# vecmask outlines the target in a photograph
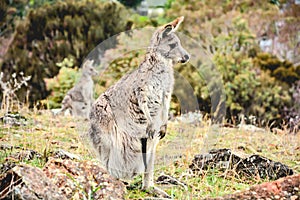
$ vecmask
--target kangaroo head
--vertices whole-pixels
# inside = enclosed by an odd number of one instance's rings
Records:
[[[94,76],[98,74],[98,73],[93,66],[93,62],[95,61],[92,60],[88,60],[83,64],[82,71],[83,75],[92,76]]]
[[[189,60],[190,56],[187,52],[182,46],[180,41],[178,37],[175,33],[179,26],[185,18],[182,16],[167,24],[163,26],[156,31],[152,37],[150,48],[150,51],[157,53],[158,53],[166,59],[170,59],[174,63],[185,63]]]

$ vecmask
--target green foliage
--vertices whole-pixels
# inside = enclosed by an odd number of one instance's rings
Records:
[[[250,114],[257,116],[259,122],[265,125],[269,125],[272,123],[277,126],[283,122],[282,120],[284,116],[284,107],[290,103],[291,98],[288,92],[275,78],[271,77],[268,73],[262,71],[258,78],[259,84],[255,91],[255,95],[252,101],[253,101],[249,110]]]
[[[229,33],[225,34],[221,33],[219,36],[215,37],[215,41],[217,48],[213,60],[218,70],[222,75],[227,98],[226,105],[228,109],[229,113],[235,115],[241,112],[245,108],[249,107],[251,103],[254,94],[254,90],[258,84],[257,80],[255,78],[255,73],[251,69],[251,58],[248,58],[246,53],[248,49],[249,43],[253,43],[253,36],[249,32],[245,23],[242,19],[238,18],[233,20],[233,25]]]
[[[219,18],[213,19],[211,23],[206,25],[206,29],[210,28],[211,38],[207,41],[203,41],[204,47],[212,48],[212,58],[213,66],[206,62],[206,56],[196,58],[198,66],[194,66],[190,63],[183,65],[179,65],[175,66],[176,83],[172,100],[171,109],[178,115],[184,102],[184,109],[188,109],[192,110],[199,109],[207,113],[213,112],[214,116],[218,115],[216,105],[212,105],[212,101],[224,100],[219,86],[223,84],[225,90],[227,118],[231,119],[236,117],[242,113],[247,116],[253,115],[257,117],[258,121],[262,123],[270,123],[283,117],[283,112],[284,106],[290,102],[290,97],[285,87],[277,77],[257,64],[260,53],[257,53],[257,49],[254,36],[250,30],[247,21],[243,19],[239,13],[234,13],[232,20],[228,23],[224,24],[225,19],[229,17],[225,15]],[[131,52],[113,61],[109,67],[107,72],[107,76],[102,78],[107,79],[106,86],[113,84],[116,79],[120,79],[125,73],[137,67],[141,60],[140,58],[143,52]],[[196,108],[192,99],[190,99],[191,95],[187,95],[186,90],[188,87],[192,87],[193,95],[195,95],[200,107]],[[187,42],[184,47],[194,55],[197,55],[198,50],[186,41],[183,42]],[[123,41],[119,41],[119,44],[125,43],[126,39]],[[217,24],[214,27],[210,24]],[[278,75],[280,71],[275,72]],[[211,54],[207,53],[207,57]],[[254,57],[258,54],[258,58]],[[291,77],[283,79],[287,80]],[[222,102],[218,106],[222,106]]]
[[[0,22],[3,22],[6,17],[7,13],[6,14],[7,10],[7,3],[8,2],[4,1],[0,4]]]
[[[170,9],[172,6],[172,4],[176,1],[174,0],[167,0],[165,4],[164,5],[165,10],[166,9]]]
[[[50,95],[48,96],[47,100],[41,101],[49,108],[57,108],[61,107],[61,103],[68,90],[72,88],[79,79],[80,75],[80,73],[78,73],[77,67],[75,68],[71,68],[74,67],[74,60],[65,58],[63,62],[55,64],[60,68],[58,75],[53,78],[46,79],[47,90],[51,91]]]
[[[51,4],[56,2],[58,0],[3,0],[0,5],[0,9],[4,12],[0,13],[5,15],[9,13],[10,14],[12,14],[16,16],[22,17],[26,16],[26,15],[30,8],[36,8],[41,6],[45,4]]]
[[[282,62],[274,57],[260,53],[259,49],[255,41],[255,35],[260,33],[263,24],[269,24],[271,19],[275,20],[278,12],[278,8],[270,3],[265,3],[258,1],[219,1],[215,0],[209,1],[195,1],[191,0],[187,1],[180,0],[172,3],[170,8],[166,13],[166,18],[174,18],[181,15],[185,16],[185,20],[182,26],[183,33],[201,41],[201,44],[216,67],[216,70],[209,66],[192,66],[180,67],[176,69],[187,79],[192,87],[200,105],[200,110],[210,114],[212,106],[211,100],[220,94],[219,90],[213,91],[218,82],[223,81],[226,97],[227,119],[232,119],[236,117],[241,113],[247,116],[252,115],[256,116],[261,123],[270,123],[276,120],[283,119],[284,107],[290,104],[291,100],[291,96],[288,92],[288,88],[297,80],[299,80],[299,69],[288,62]],[[198,63],[203,63],[204,59],[199,56]],[[193,48],[187,47],[188,51]],[[222,77],[218,79],[218,75]]]
[[[141,16],[137,14],[132,14],[134,15],[130,15],[132,16],[130,17],[133,22],[134,23],[133,28],[143,28],[147,26],[153,26],[155,27],[159,25],[156,19],[150,18],[147,16]]]
[[[45,4],[29,11],[27,16],[18,23],[15,29],[13,40],[4,58],[3,63],[0,67],[2,72],[8,77],[11,73],[24,71],[25,75],[33,77],[28,84],[31,86],[30,96],[31,103],[35,102],[46,97],[49,93],[46,89],[45,83],[43,79],[55,76],[59,70],[55,63],[60,62],[67,57],[73,57],[75,66],[80,66],[83,60],[96,45],[113,35],[127,29],[129,12],[125,7],[118,3],[112,2],[102,2],[94,0],[77,1],[73,0],[57,1],[51,5]],[[20,97],[24,96],[25,91],[21,92]]]
[[[28,5],[32,8],[36,8],[41,6],[45,4],[50,4],[50,5],[56,2],[58,0],[29,0],[28,3]]]
[[[266,72],[254,67],[255,60],[249,57],[248,53],[251,49],[254,43],[254,38],[250,33],[248,28],[243,20],[238,19],[234,23],[234,27],[230,27],[233,31],[226,35],[221,34],[214,39],[217,43],[217,46],[220,45],[225,48],[218,47],[214,57],[214,62],[222,75],[227,99],[226,98],[227,114],[228,118],[236,117],[240,112],[248,116],[253,115],[257,117],[259,122],[264,123],[268,123],[281,118],[283,113],[283,108],[290,100],[288,93],[275,78],[270,77],[269,73]]]
[[[220,91],[217,87],[220,81],[224,85],[228,118],[234,117],[241,113],[248,115],[255,115],[261,120],[267,121],[282,118],[283,108],[291,103],[291,94],[286,91],[300,78],[300,66],[296,67],[288,62],[279,60],[272,55],[261,53],[255,43],[255,35],[261,35],[261,27],[268,27],[267,32],[276,33],[274,23],[278,18],[278,12],[277,1],[264,2],[247,0],[243,1],[220,1],[168,0],[165,6],[167,15],[154,19],[135,14],[130,16],[126,8],[117,3],[94,0],[77,1],[73,0],[62,1],[50,0],[10,1],[6,0],[0,6],[0,21],[7,23],[12,19],[5,14],[10,13],[24,17],[20,23],[16,23],[15,34],[12,44],[0,63],[0,67],[6,76],[24,71],[26,76],[31,76],[30,84],[31,88],[30,96],[32,101],[44,98],[49,94],[47,88],[51,90],[51,95],[48,99],[55,97],[51,106],[57,107],[62,99],[63,95],[73,84],[67,82],[47,85],[42,80],[55,76],[59,71],[59,75],[74,82],[75,78],[66,75],[77,72],[65,66],[60,69],[56,64],[66,58],[73,58],[73,66],[79,66],[83,59],[97,44],[114,34],[123,31],[133,24],[134,28],[149,26],[157,26],[182,15],[186,18],[180,29],[187,35],[199,40],[215,65],[215,69],[204,63],[204,58],[197,59],[198,67],[190,64],[176,66],[176,72],[179,72],[174,93],[181,96],[181,101],[193,104],[189,97],[184,89],[186,85],[181,76],[188,81],[200,105],[200,110],[210,113],[212,105],[211,99],[220,96]],[[137,67],[140,63],[143,52],[129,52],[122,58],[118,58],[112,62],[105,74],[95,85],[96,93],[99,94],[129,71]],[[287,16],[286,24],[296,24],[291,28],[284,31],[291,32],[297,29],[297,11],[292,15]],[[180,113],[180,103],[178,97],[173,96],[172,108],[176,113]],[[141,0],[121,1],[128,6],[135,7]],[[194,47],[186,45],[186,50],[191,51]],[[59,84],[62,85],[62,89],[58,89]],[[0,26],[1,30],[7,26]],[[295,40],[289,43],[296,44]],[[196,51],[193,55],[197,55]]]
[[[262,69],[270,72],[271,76],[275,77],[278,80],[287,84],[289,85],[287,86],[292,86],[296,81],[300,80],[300,66],[295,67],[293,64],[287,61],[281,61],[276,57],[267,53],[258,53],[255,59],[255,64]]]

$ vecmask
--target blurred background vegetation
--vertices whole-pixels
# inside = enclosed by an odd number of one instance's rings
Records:
[[[30,106],[39,105],[47,99],[49,108],[58,107],[65,93],[76,81],[78,77],[78,70],[86,57],[97,45],[106,39],[118,33],[148,26],[158,26],[180,16],[185,16],[185,21],[179,31],[195,40],[206,53],[206,58],[211,60],[217,71],[213,71],[204,65],[205,61],[203,56],[199,56],[198,67],[191,64],[176,66],[176,72],[190,83],[200,108],[190,107],[190,111],[198,109],[205,113],[211,114],[211,97],[220,92],[208,89],[219,79],[213,79],[208,83],[204,76],[214,77],[221,74],[226,96],[226,118],[232,123],[237,122],[240,114],[247,116],[255,116],[257,125],[288,125],[293,128],[299,127],[300,99],[300,6],[298,0],[275,0],[269,1],[235,0],[231,1],[209,0],[169,0],[156,2],[152,0],[145,1],[135,0],[126,1],[84,0],[80,1],[72,0],[63,1],[57,0],[3,0],[0,4],[0,67],[5,79],[9,79],[13,73],[23,72],[27,76],[31,76],[28,86],[21,89],[18,94],[20,101],[25,100],[25,94],[29,91]],[[97,83],[95,97],[105,90],[125,73],[137,67],[146,50],[127,51],[126,37],[119,35],[110,45],[124,50],[124,56],[114,59],[99,80],[95,79]],[[115,54],[115,50],[111,49],[98,55],[96,50],[92,56],[100,66],[102,60]],[[180,114],[180,104],[177,96],[173,96],[172,111],[176,114]],[[145,35],[138,36],[128,31],[127,37],[136,37],[136,41],[148,39]],[[184,97],[184,90],[180,87],[175,87],[175,93]],[[196,49],[195,55],[198,49],[187,43],[186,49]],[[179,77],[176,82],[176,86],[180,86],[181,82]],[[189,103],[189,98],[183,100]]]

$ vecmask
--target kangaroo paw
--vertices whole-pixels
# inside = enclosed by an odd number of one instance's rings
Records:
[[[156,132],[153,128],[153,124],[149,124],[147,127],[146,132],[151,139],[153,139]]]
[[[164,138],[166,134],[167,127],[166,123],[165,125],[161,126],[159,133],[160,139]]]

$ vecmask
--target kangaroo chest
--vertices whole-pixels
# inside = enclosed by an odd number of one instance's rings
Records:
[[[151,79],[150,78],[147,85],[146,85],[148,93],[147,92],[148,106],[151,115],[155,115],[156,112],[163,107],[166,103],[168,108],[173,88],[174,82],[173,72],[162,72],[159,74],[154,75]]]
[[[158,98],[162,99],[163,98],[162,94],[171,94],[172,92],[174,83],[173,76],[169,76],[167,73],[166,75],[159,77],[155,77],[151,80],[149,82],[146,86],[148,91],[149,91],[147,95],[150,98]]]

